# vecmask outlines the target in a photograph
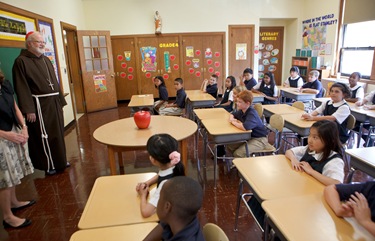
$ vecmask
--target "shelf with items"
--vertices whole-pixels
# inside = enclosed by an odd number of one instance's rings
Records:
[[[328,74],[329,76],[329,70],[326,70],[320,69],[321,63],[323,63],[323,58],[321,57],[292,57],[292,66],[297,66],[300,70],[300,76],[306,81],[307,81],[308,75],[311,70],[318,70],[320,74],[319,79],[320,81],[321,77],[325,78]]]

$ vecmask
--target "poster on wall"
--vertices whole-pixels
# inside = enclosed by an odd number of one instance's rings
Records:
[[[237,43],[236,46],[236,60],[246,60],[247,58],[247,54],[246,56],[247,50],[247,43]]]
[[[58,67],[56,57],[55,48],[53,38],[52,28],[51,24],[46,22],[38,21],[39,29],[39,31],[43,37],[46,44],[45,45],[45,51],[44,55],[49,58],[54,68],[57,79],[60,84],[60,81],[58,71]]]
[[[324,47],[320,46],[326,44],[327,26],[337,24],[337,20],[334,14],[327,14],[302,21],[302,49],[313,50],[325,50],[325,45]]]
[[[140,50],[142,58],[142,64],[141,62],[142,67],[141,68],[142,72],[156,72],[157,67],[156,56],[156,47],[153,47],[150,46],[146,47],[141,47]]]
[[[192,46],[187,46],[186,49],[186,57],[194,57],[194,47]]]
[[[30,18],[25,17],[20,15],[11,13],[6,11],[0,10],[0,39],[9,40],[21,41],[25,41],[25,37],[28,32],[32,31],[36,31],[36,27],[35,20]]]
[[[105,75],[94,75],[93,78],[94,82],[95,90],[96,93],[107,92],[107,89]]]

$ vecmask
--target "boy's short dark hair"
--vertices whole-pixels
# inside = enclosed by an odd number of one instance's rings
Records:
[[[250,68],[246,68],[243,72],[243,74],[248,73],[252,75],[253,75],[253,70]]]
[[[219,77],[215,74],[211,75],[211,76],[217,80],[215,81],[217,81]]]
[[[189,177],[183,176],[178,176],[168,180],[164,185],[162,191],[164,195],[164,199],[172,204],[174,213],[178,218],[183,219],[187,219],[195,216],[201,207],[203,199],[203,192],[200,184],[196,181]]]
[[[173,81],[180,82],[178,83],[183,84],[183,79],[181,78],[177,78]]]

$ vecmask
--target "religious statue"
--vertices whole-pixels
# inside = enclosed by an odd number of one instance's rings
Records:
[[[155,26],[155,34],[161,34],[162,28],[162,21],[161,16],[160,16],[158,11],[156,11],[154,16]]]

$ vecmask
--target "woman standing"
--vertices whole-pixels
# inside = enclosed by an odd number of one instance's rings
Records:
[[[4,220],[3,223],[5,228],[20,228],[25,227],[31,224],[31,220],[15,216],[12,211],[16,211],[34,204],[35,200],[27,201],[19,201],[16,196],[15,189],[15,185],[21,184],[21,179],[25,176],[33,173],[34,169],[27,150],[28,131],[22,115],[13,97],[14,93],[10,82],[6,80],[2,72],[0,70],[0,207],[2,211]]]

